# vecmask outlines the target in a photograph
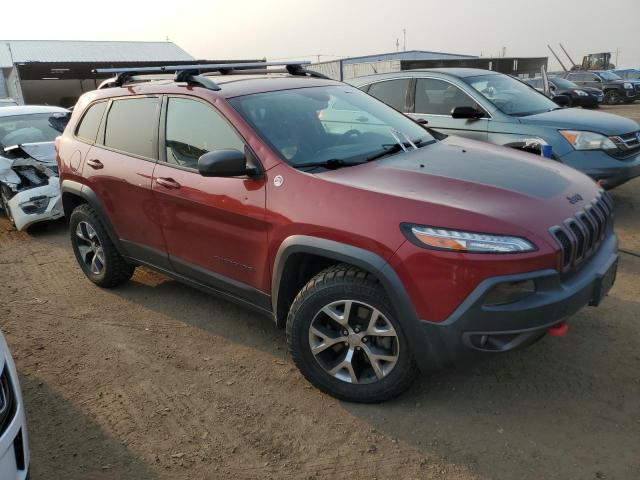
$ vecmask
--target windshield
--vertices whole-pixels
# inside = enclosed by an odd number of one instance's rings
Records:
[[[571,89],[578,88],[577,84],[574,83],[568,80],[559,78],[552,78],[554,79],[550,79],[550,83],[553,83],[556,87],[564,89]]]
[[[0,147],[7,147],[26,143],[47,142],[51,142],[62,133],[70,117],[70,113],[66,112],[57,112],[53,113],[48,113],[8,116],[9,117],[0,117]]]
[[[542,94],[531,88],[525,84],[509,76],[500,74],[486,75],[462,78],[464,81],[480,93],[500,110],[506,114],[516,116],[523,116],[550,111],[558,107],[555,103]]]
[[[623,79],[619,76],[611,72],[605,71],[599,73],[600,77],[606,80],[612,81],[613,80],[621,80]]]
[[[633,80],[640,80],[640,71],[628,71],[623,74],[626,79]]]
[[[423,128],[399,112],[359,90],[348,86],[327,86],[285,90],[237,97],[229,100],[231,104],[269,145],[290,165],[297,167],[330,161],[336,163],[357,163],[365,161],[373,156],[399,145],[398,139],[421,145],[433,141],[433,137]]]

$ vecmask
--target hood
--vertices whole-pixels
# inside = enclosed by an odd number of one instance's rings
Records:
[[[620,135],[637,131],[640,127],[635,121],[616,115],[607,113],[588,110],[572,108],[565,108],[519,118],[518,119],[522,124],[536,125],[561,129],[583,130],[590,131],[607,135]]]
[[[56,164],[56,154],[55,147],[53,142],[39,142],[37,143],[28,143],[7,147],[5,148],[4,155],[10,158],[19,158],[30,157],[40,162],[48,164]]]
[[[396,210],[402,209],[403,221],[465,229],[469,229],[471,217],[476,229],[479,224],[490,233],[506,233],[531,232],[547,235],[548,228],[573,215],[598,195],[599,188],[589,177],[562,164],[527,153],[451,135],[444,141],[369,163],[315,174],[326,180],[393,197]],[[584,200],[574,201],[577,195]],[[399,197],[409,202],[398,201]]]
[[[597,96],[603,95],[603,93],[600,89],[592,87],[579,87],[574,90],[581,90],[594,95]]]

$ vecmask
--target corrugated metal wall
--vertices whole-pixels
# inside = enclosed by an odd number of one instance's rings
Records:
[[[351,64],[345,64],[339,60],[335,61],[317,63],[310,65],[309,69],[316,71],[336,80],[347,80],[352,78],[380,73],[387,73],[400,71],[401,62],[398,60],[388,60],[375,62],[371,62]]]
[[[344,81],[350,79],[363,76],[376,74],[398,72],[400,69],[401,62],[398,60],[386,60],[386,61],[350,64],[344,65],[343,72]]]

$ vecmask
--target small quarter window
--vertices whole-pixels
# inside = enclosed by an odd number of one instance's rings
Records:
[[[108,103],[104,101],[93,104],[89,107],[83,117],[76,131],[76,136],[93,144],[96,140],[97,133],[107,104]]]

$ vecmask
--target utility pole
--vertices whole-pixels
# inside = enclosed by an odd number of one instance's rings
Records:
[[[406,51],[406,29],[404,28],[402,29],[403,33],[403,51]]]
[[[399,38],[396,38],[396,52],[399,52],[400,42],[399,43]]]

